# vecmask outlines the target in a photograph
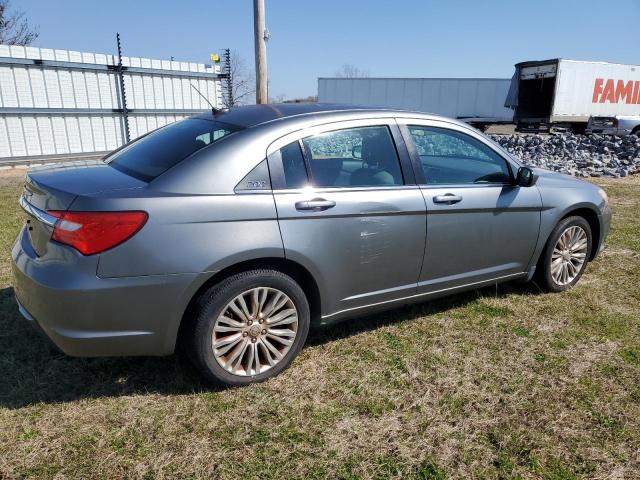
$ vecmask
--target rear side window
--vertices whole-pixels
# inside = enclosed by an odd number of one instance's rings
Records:
[[[390,131],[385,125],[332,131],[303,139],[303,143],[308,160],[313,184],[319,187],[385,186],[403,185],[403,180],[399,160]]]
[[[240,129],[240,127],[211,120],[195,118],[192,118],[173,123],[135,141],[106,159],[109,165],[127,174],[144,181],[149,182],[197,151]]]

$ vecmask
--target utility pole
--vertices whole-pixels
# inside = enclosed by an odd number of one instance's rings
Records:
[[[256,89],[256,104],[264,104],[268,103],[267,77],[266,46],[267,32],[265,26],[265,13],[264,0],[253,0],[254,10],[254,31],[255,53]]]

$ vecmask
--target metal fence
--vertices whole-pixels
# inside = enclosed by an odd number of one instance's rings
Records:
[[[119,80],[118,56],[111,55],[39,48],[0,45],[0,163],[12,162],[25,157],[61,157],[110,151],[123,144],[127,136],[124,118],[123,100],[125,93],[131,140],[163,125],[211,108],[191,85],[195,86],[216,108],[222,106],[222,92],[219,66],[144,58],[122,57],[123,93]]]

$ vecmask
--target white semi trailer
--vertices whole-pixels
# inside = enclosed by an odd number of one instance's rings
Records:
[[[388,107],[419,111],[444,115],[450,117],[462,119],[480,128],[493,123],[512,123],[513,111],[504,105],[510,86],[510,80],[497,78],[318,78],[318,101],[326,103],[341,103],[355,105]]]
[[[640,65],[630,65],[602,62],[550,59],[552,60],[522,62],[515,65],[516,70],[513,78],[506,105],[514,109],[514,119],[520,131],[555,130],[572,130],[578,133],[583,133],[590,117],[640,116]]]

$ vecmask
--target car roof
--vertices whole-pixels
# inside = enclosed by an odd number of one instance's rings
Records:
[[[406,110],[393,109],[382,107],[358,106],[343,104],[313,103],[279,103],[281,104],[249,105],[236,107],[213,114],[209,111],[197,115],[193,118],[212,119],[229,124],[247,128],[274,121],[309,115],[317,116],[343,114],[347,116],[357,113],[365,113],[369,115],[381,115],[388,116],[413,114],[421,117],[438,118],[444,118],[439,116]]]

